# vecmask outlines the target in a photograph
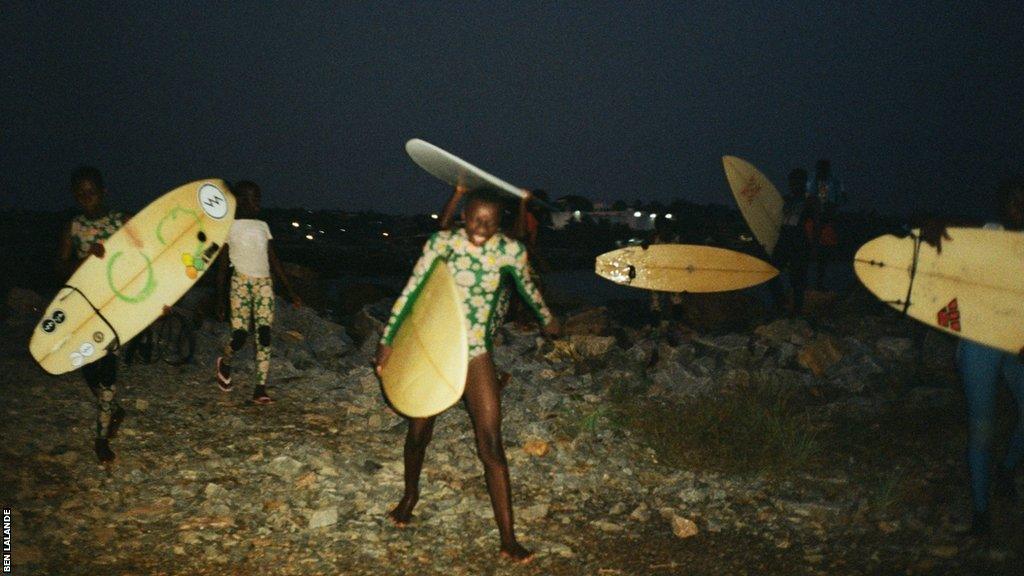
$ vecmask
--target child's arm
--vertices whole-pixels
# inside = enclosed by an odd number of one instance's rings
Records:
[[[512,250],[518,250],[518,253],[514,253],[515,262],[513,266],[508,267],[513,277],[518,291],[528,306],[534,313],[543,327],[545,334],[556,335],[560,332],[560,325],[547,306],[539,290],[533,281],[528,266],[528,256],[527,251],[521,243],[516,242]]]
[[[442,212],[439,224],[440,230],[447,230],[451,228],[453,223],[456,209],[461,199],[468,190],[461,185],[457,185],[452,195],[446,203]]]
[[[414,266],[410,277],[402,292],[394,304],[387,324],[383,332],[376,354],[376,367],[378,374],[386,363],[391,351],[391,345],[398,328],[414,302],[425,279],[435,262],[444,252],[442,233],[434,233],[426,242],[421,256]]]
[[[291,286],[273,248],[272,242],[268,239],[267,252],[272,274],[277,277],[273,280],[277,282],[278,280],[296,309],[302,306],[302,301],[294,291]]]
[[[515,239],[522,241],[527,241],[527,229],[528,205],[532,197],[531,191],[523,189],[525,195],[520,199],[517,216],[514,228]]]
[[[229,272],[229,245],[225,244],[220,252],[218,256],[218,266],[216,278],[216,283],[217,303],[216,307],[218,319],[223,322],[227,315],[227,288]]]
[[[58,276],[66,280],[72,275],[76,267],[74,261],[73,248],[70,231],[71,227],[70,222],[63,228],[59,242],[58,253],[55,268]]]

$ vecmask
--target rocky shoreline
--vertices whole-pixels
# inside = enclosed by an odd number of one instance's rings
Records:
[[[205,319],[197,330],[194,361],[176,367],[160,361],[121,368],[119,396],[129,414],[113,446],[119,459],[110,469],[97,466],[90,448],[93,406],[78,374],[48,377],[28,357],[24,345],[35,321],[32,295],[19,293],[5,321],[9,337],[0,349],[4,404],[1,482],[5,507],[12,509],[13,562],[19,573],[58,574],[930,574],[1013,574],[1024,551],[1020,503],[1003,503],[993,537],[978,542],[960,534],[968,517],[962,402],[952,365],[954,341],[918,328],[859,292],[831,298],[811,321],[797,319],[751,322],[744,329],[677,332],[668,337],[601,308],[573,312],[564,338],[546,342],[533,330],[506,324],[495,359],[513,378],[503,394],[504,437],[512,474],[518,533],[538,557],[528,566],[512,566],[497,557],[497,536],[466,412],[459,405],[441,416],[425,464],[422,497],[411,527],[394,528],[383,515],[401,494],[403,420],[386,407],[369,361],[388,301],[365,307],[343,328],[310,310],[278,305],[271,381],[274,406],[249,405],[251,353],[239,354],[237,390],[222,394],[213,384],[211,366],[228,327]],[[730,430],[765,430],[737,442]],[[776,452],[750,452],[760,442],[780,445]]]

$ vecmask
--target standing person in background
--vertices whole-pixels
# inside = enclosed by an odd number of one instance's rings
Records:
[[[836,228],[836,217],[840,206],[846,202],[847,197],[841,182],[835,175],[828,159],[821,159],[816,163],[815,174],[807,183],[808,218],[805,224],[805,229],[811,246],[812,256],[816,263],[816,290],[824,291],[825,272],[828,266],[834,258],[838,242],[838,236]]]
[[[971,534],[984,536],[990,532],[991,522],[989,491],[991,486],[996,496],[1012,502],[1016,496],[1015,471],[1024,456],[1024,347],[1015,355],[961,338],[957,351],[957,365],[963,385],[967,402],[968,436],[967,456],[970,472],[972,511]],[[992,446],[996,430],[996,399],[1001,376],[1016,402],[1017,418],[1004,458],[995,468],[994,483],[992,479]],[[998,221],[987,223],[984,228],[1024,231],[1024,180],[1015,180],[1003,184],[997,192],[997,207]],[[944,239],[952,242],[946,233],[944,224],[932,221],[921,227],[921,239],[934,246],[941,253]]]
[[[256,382],[251,400],[257,404],[268,404],[274,402],[267,392],[271,347],[271,331],[275,305],[273,274],[284,288],[296,308],[301,307],[301,301],[295,294],[270,242],[272,238],[267,222],[257,219],[261,205],[261,191],[258,185],[249,181],[239,181],[232,190],[237,200],[237,215],[229,231],[227,242],[222,251],[218,273],[218,316],[222,321],[225,317],[223,292],[227,282],[229,260],[233,270],[230,281],[230,318],[232,335],[216,362],[216,380],[221,390],[227,392],[233,389],[231,367],[232,356],[243,347],[250,332],[255,331],[255,360]]]
[[[777,243],[771,258],[772,264],[780,270],[788,268],[789,281],[792,291],[792,315],[799,315],[802,311],[806,287],[810,254],[811,250],[809,238],[804,231],[808,216],[808,204],[806,196],[807,171],[796,167],[789,173],[787,195],[784,199],[783,218]],[[785,296],[781,278],[777,276],[769,282],[776,314],[784,310]]]
[[[83,213],[73,218],[64,230],[60,239],[57,263],[59,277],[69,278],[90,254],[102,259],[106,253],[102,243],[123,226],[127,218],[123,213],[109,210],[105,204],[106,190],[101,172],[96,167],[82,166],[74,172],[71,179],[71,191]],[[110,353],[100,359],[81,368],[83,376],[97,403],[96,435],[93,447],[99,462],[112,462],[116,456],[110,447],[109,440],[115,437],[125,415],[125,410],[116,400],[117,355]]]

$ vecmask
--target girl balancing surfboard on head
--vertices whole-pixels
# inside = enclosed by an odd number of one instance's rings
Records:
[[[488,328],[493,318],[502,275],[510,276],[519,292],[543,325],[545,334],[557,335],[561,326],[548,310],[527,269],[527,253],[523,244],[500,233],[500,196],[491,190],[478,190],[468,195],[463,211],[464,227],[454,230],[436,232],[429,238],[406,286],[396,302],[377,351],[376,366],[379,374],[387,364],[396,332],[412,306],[435,261],[441,259],[455,280],[468,333],[469,363],[463,398],[473,423],[478,455],[484,465],[485,477],[501,539],[500,554],[516,562],[528,562],[533,554],[517,542],[514,531],[509,473],[501,436],[500,388],[491,356],[491,341]],[[436,417],[408,418],[408,430],[404,445],[405,489],[402,499],[388,515],[397,526],[404,527],[410,520],[419,496],[419,479],[427,445],[431,438]]]

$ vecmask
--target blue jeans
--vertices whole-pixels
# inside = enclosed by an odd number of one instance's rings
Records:
[[[962,339],[957,352],[959,370],[966,394],[968,413],[968,461],[970,469],[972,501],[975,512],[984,512],[988,510],[989,498],[991,451],[995,425],[995,403],[999,374],[1003,375],[1017,404],[1018,418],[1002,468],[1012,471],[1024,456],[1024,364],[1014,355]]]

